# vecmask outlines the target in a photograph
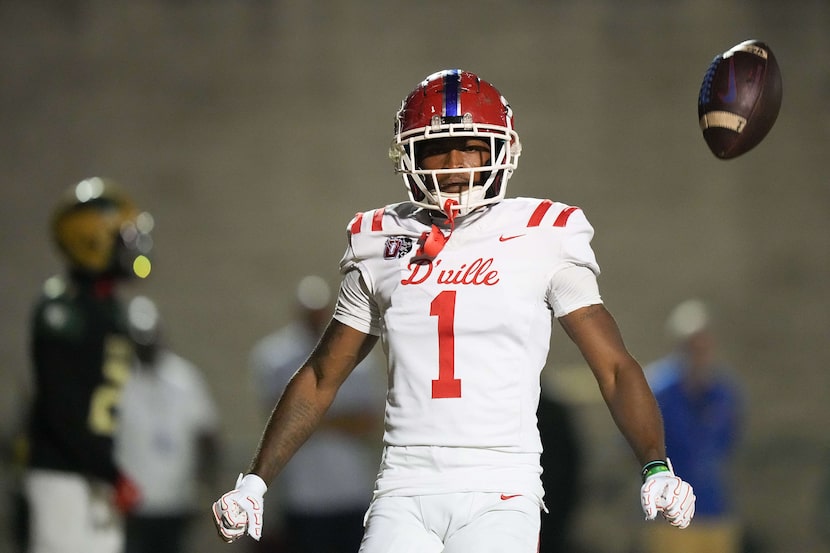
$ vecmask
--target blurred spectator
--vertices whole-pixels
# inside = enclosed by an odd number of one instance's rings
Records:
[[[545,493],[544,498],[548,513],[542,512],[539,553],[568,553],[574,550],[571,530],[575,513],[579,505],[579,490],[583,483],[580,468],[582,464],[582,448],[578,435],[575,418],[570,405],[553,391],[543,386],[537,411],[538,425],[543,448],[541,456],[542,474],[542,481]]]
[[[142,492],[141,500],[126,518],[126,553],[179,553],[187,549],[187,532],[197,512],[199,484],[213,484],[219,448],[217,409],[201,372],[195,365],[173,352],[166,343],[156,305],[146,297],[137,296],[128,305],[128,329],[135,346],[136,358],[132,374],[123,391],[121,419],[116,441],[116,455],[121,465],[134,478]]]
[[[742,432],[743,408],[740,385],[733,370],[719,358],[716,339],[712,328],[709,309],[701,300],[690,299],[675,307],[666,323],[668,335],[675,341],[675,348],[669,355],[645,367],[645,371],[661,409],[664,421],[667,453],[676,471],[684,476],[693,487],[697,498],[694,524],[680,533],[671,527],[649,526],[646,533],[648,551],[655,553],[669,551],[676,553],[736,553],[741,550],[741,527],[733,500],[734,495],[730,470],[734,453]]]
[[[374,355],[370,354],[353,372],[340,389],[322,424],[291,460],[279,477],[273,496],[266,496],[265,501],[279,501],[279,506],[266,507],[266,513],[283,513],[282,539],[289,553],[354,553],[358,550],[363,531],[363,518],[370,501],[376,472],[375,455],[380,443],[384,396],[383,373]],[[296,292],[296,317],[291,323],[259,341],[252,350],[250,360],[253,381],[264,413],[270,413],[289,380],[317,343],[331,315],[332,294],[328,284],[320,276],[310,275],[300,280]],[[268,550],[270,538],[266,533],[261,544],[262,550]]]
[[[121,513],[130,509],[138,499],[138,490],[123,468],[117,465],[113,454],[113,440],[122,388],[129,376],[133,352],[127,333],[123,304],[117,293],[119,284],[132,277],[146,277],[151,267],[147,254],[151,246],[152,218],[139,212],[132,200],[112,181],[91,177],[69,188],[52,214],[51,235],[65,262],[66,274],[48,279],[33,311],[30,348],[33,367],[33,400],[28,417],[29,454],[24,486],[29,511],[30,553],[117,553],[123,547],[123,521]]]

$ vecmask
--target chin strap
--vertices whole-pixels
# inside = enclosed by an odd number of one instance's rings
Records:
[[[430,231],[422,233],[418,243],[419,247],[411,262],[417,264],[429,264],[441,251],[450,237],[454,229],[454,224],[457,211],[452,208],[458,204],[457,200],[448,199],[444,202],[443,211],[447,217],[449,224],[449,232],[446,236],[441,229],[433,223]]]

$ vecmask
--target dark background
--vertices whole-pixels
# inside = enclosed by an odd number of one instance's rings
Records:
[[[29,390],[26,331],[29,308],[44,278],[61,269],[47,234],[47,219],[60,191],[84,177],[99,175],[118,179],[156,219],[155,269],[151,278],[128,289],[158,299],[176,350],[204,368],[221,410],[228,451],[222,492],[246,466],[262,427],[246,372],[247,353],[255,340],[289,318],[294,282],[305,273],[318,272],[335,284],[347,223],[354,213],[407,198],[386,156],[394,116],[402,98],[426,75],[443,68],[462,67],[494,83],[512,104],[525,151],[507,194],[550,198],[581,206],[597,230],[594,245],[602,267],[601,289],[634,354],[645,364],[667,350],[662,323],[673,305],[693,295],[709,301],[716,314],[724,354],[743,378],[749,406],[747,434],[739,456],[737,486],[742,515],[764,551],[827,551],[817,538],[814,516],[819,478],[828,465],[827,402],[830,357],[828,176],[830,4],[822,0],[526,1],[181,1],[0,1],[0,355],[3,435],[13,433]],[[771,44],[784,77],[784,101],[776,127],[759,147],[737,160],[719,161],[707,150],[697,123],[696,93],[713,56],[750,37]],[[640,523],[635,463],[621,448],[607,413],[598,405],[577,353],[557,329],[552,350],[551,371],[581,410],[590,468],[579,534],[587,547],[608,552],[630,550]],[[222,550],[207,526],[198,533],[199,551]],[[620,494],[606,481],[614,471],[627,475]]]

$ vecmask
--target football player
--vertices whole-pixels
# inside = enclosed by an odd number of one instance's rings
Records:
[[[134,352],[128,339],[122,303],[117,294],[117,283],[132,277],[145,277],[149,275],[152,219],[147,213],[140,213],[131,199],[111,180],[90,177],[69,188],[54,211],[51,223],[52,237],[66,266],[66,274],[48,279],[33,311],[30,346],[34,373],[34,395],[30,413],[29,431],[30,457],[24,483],[30,514],[30,551],[34,553],[70,552],[75,553],[117,553],[123,546],[122,519],[119,512],[130,509],[140,497],[137,489],[114,463],[113,438],[121,389],[129,374]]]
[[[400,553],[537,552],[543,493],[540,477],[541,444],[536,419],[542,369],[548,353],[553,317],[558,321],[589,363],[610,412],[642,467],[641,503],[648,520],[660,514],[673,525],[684,529],[693,517],[695,497],[690,486],[674,474],[666,455],[660,412],[639,364],[627,350],[613,317],[603,305],[596,280],[600,270],[590,244],[594,231],[582,209],[546,199],[505,198],[508,181],[517,166],[521,150],[510,105],[494,86],[468,71],[446,70],[428,76],[406,97],[397,115],[390,155],[410,200],[357,214],[347,225],[348,244],[341,262],[342,282],[335,313],[315,350],[297,372],[273,410],[249,470],[212,507],[220,536],[230,542],[246,534],[258,539],[263,521],[262,498],[268,484],[315,429],[349,372],[380,339],[388,360],[388,385],[383,452],[373,498],[366,514],[361,553]]]

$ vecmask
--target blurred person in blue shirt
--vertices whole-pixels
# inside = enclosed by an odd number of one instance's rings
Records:
[[[694,488],[696,496],[695,525],[681,533],[673,532],[665,536],[662,528],[649,528],[646,539],[649,551],[665,551],[669,548],[676,553],[711,551],[726,553],[739,551],[741,547],[741,529],[733,499],[731,463],[742,433],[743,419],[743,402],[740,382],[732,368],[720,358],[709,308],[700,299],[689,299],[675,306],[667,321],[666,330],[676,346],[668,355],[646,366],[645,371],[662,413],[665,428],[667,453],[676,471],[684,476]]]

